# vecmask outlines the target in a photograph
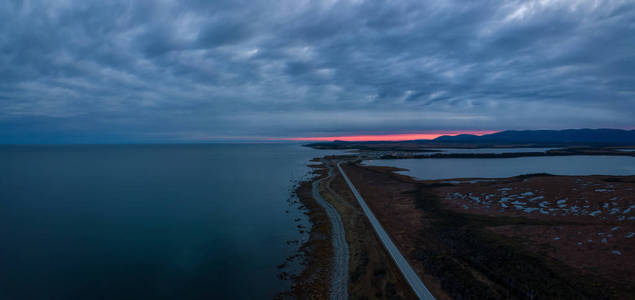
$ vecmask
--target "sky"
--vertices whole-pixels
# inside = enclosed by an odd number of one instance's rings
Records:
[[[30,1],[0,0],[0,143],[194,142],[199,141],[258,140],[380,135],[435,134],[447,132],[485,132],[510,129],[635,128],[635,1],[552,0],[494,1],[299,1],[206,1],[168,0],[146,1]]]

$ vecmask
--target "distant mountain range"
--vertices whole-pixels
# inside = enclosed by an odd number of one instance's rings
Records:
[[[605,129],[570,129],[566,130],[542,130],[504,131],[480,136],[472,135],[442,136],[431,141],[438,143],[453,143],[498,144],[586,144],[595,145],[599,144],[610,145],[631,145],[635,144],[635,130]]]
[[[604,147],[635,146],[635,130],[607,129],[569,129],[565,130],[525,130],[519,131],[511,130],[479,136],[466,134],[453,136],[442,136],[432,140],[391,141],[372,141],[358,142],[336,141],[309,144],[305,146],[321,149],[404,149],[417,149],[423,147],[430,147],[437,148],[446,146],[455,147],[489,147],[493,146],[508,147],[519,146],[523,147],[536,146],[554,147],[563,146],[587,146]]]

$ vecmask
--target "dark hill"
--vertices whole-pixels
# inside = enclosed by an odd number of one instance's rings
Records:
[[[425,148],[456,147],[461,148],[490,147],[614,147],[635,146],[635,130],[607,129],[569,129],[565,130],[538,130],[506,131],[480,136],[466,134],[454,136],[442,136],[432,140],[390,141],[377,141],[355,142],[340,141],[316,143],[305,145],[313,148],[322,149],[348,149],[371,150],[387,150],[420,151]]]
[[[635,130],[605,129],[569,129],[565,130],[534,130],[512,131],[505,131],[481,136],[469,135],[445,136],[440,137],[433,140],[434,143],[459,143],[463,144],[467,143],[486,144],[569,144],[608,145],[631,145],[635,144]]]

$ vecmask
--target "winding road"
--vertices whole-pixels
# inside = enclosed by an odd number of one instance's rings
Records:
[[[330,295],[330,299],[348,299],[349,261],[349,249],[345,234],[344,226],[341,218],[335,207],[325,200],[319,193],[319,183],[328,177],[312,182],[312,195],[316,202],[324,208],[331,223],[332,227],[332,237],[331,237],[334,253],[334,261],[332,273],[332,277]],[[331,168],[328,175],[331,176],[334,170]]]
[[[416,273],[396,246],[392,241],[364,200],[340,166],[341,162],[337,162],[337,167],[341,173],[370,222],[384,246],[391,256],[400,270],[406,280],[419,299],[435,299],[428,289],[425,286]],[[315,193],[315,184],[314,182],[314,195]]]

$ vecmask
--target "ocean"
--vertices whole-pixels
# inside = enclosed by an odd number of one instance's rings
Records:
[[[335,152],[316,150],[292,144],[187,144],[183,145],[104,145],[0,146],[0,299],[256,299],[270,298],[289,287],[289,282],[280,279],[277,267],[299,248],[297,244],[288,245],[286,241],[307,239],[295,226],[308,223],[303,213],[288,202],[295,181],[307,176],[309,159]]]

